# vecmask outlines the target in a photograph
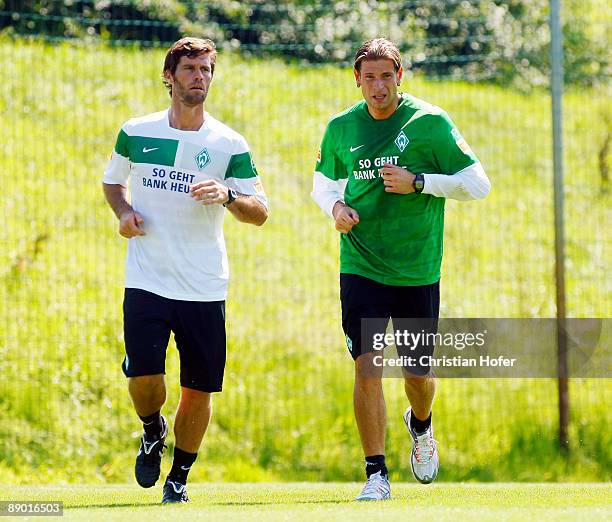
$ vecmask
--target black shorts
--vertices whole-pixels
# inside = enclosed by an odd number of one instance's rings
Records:
[[[439,281],[433,284],[418,286],[392,286],[379,283],[363,276],[352,274],[340,274],[340,290],[342,310],[342,324],[348,348],[355,361],[359,356],[373,351],[371,344],[362,343],[362,319],[377,319],[367,324],[374,325],[377,331],[385,332],[390,318],[393,319],[393,329],[398,330],[405,326],[414,327],[415,321],[401,321],[402,318],[414,319],[419,318],[432,320],[418,323],[419,330],[423,329],[430,333],[436,333],[440,302]],[[427,346],[419,345],[417,352],[404,353],[398,344],[398,355],[412,355],[420,359],[421,355],[433,356],[433,343]],[[420,375],[427,374],[430,369],[429,365],[419,364],[416,368],[411,368],[410,372]]]
[[[124,334],[126,353],[122,366],[124,374],[128,377],[161,374],[165,373],[166,350],[171,330],[174,334],[180,358],[180,384],[184,387],[205,392],[221,392],[226,358],[225,301],[203,302],[185,301],[169,299],[141,289],[126,288],[123,302],[124,320]]]

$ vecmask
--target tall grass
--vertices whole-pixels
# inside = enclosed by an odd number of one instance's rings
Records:
[[[3,41],[0,46],[5,81],[0,96],[2,222],[0,241],[0,482],[130,481],[140,425],[130,403],[120,365],[123,356],[121,310],[125,241],[116,234],[117,224],[102,198],[101,176],[122,121],[166,107],[169,101],[159,78],[164,51]],[[276,62],[221,55],[206,110],[247,136],[272,206],[269,222],[260,230],[227,219],[226,232],[232,275],[228,305],[229,356],[223,393],[216,397],[214,418],[192,476],[232,480],[338,480],[362,478],[362,457],[352,412],[352,362],[343,344],[338,301],[338,239],[332,225],[308,197],[317,148],[328,117],[360,99],[349,70],[326,67],[310,69]],[[545,92],[523,95],[497,87],[409,78],[403,88],[447,109],[481,159],[494,185],[488,200],[470,204],[447,202],[441,314],[446,317],[547,317],[555,314],[550,102]],[[571,450],[568,456],[558,453],[556,442],[557,413],[555,380],[443,380],[433,414],[443,462],[440,480],[610,480],[611,419],[606,401],[612,388],[607,380],[571,380]],[[566,95],[567,245],[568,309],[571,317],[611,316],[610,295],[610,196],[601,187],[597,158],[605,133],[606,91],[588,91]],[[389,416],[387,454],[394,479],[409,479],[409,443],[400,416],[407,404],[399,381],[385,382]],[[165,411],[171,418],[178,399],[178,356],[171,345],[167,365],[169,400]]]

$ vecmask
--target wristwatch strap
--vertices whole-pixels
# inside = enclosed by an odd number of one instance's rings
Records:
[[[421,193],[424,187],[424,178],[423,174],[416,174],[414,179],[413,182],[413,186],[416,193]]]
[[[234,190],[230,188],[229,190],[228,188],[228,200],[222,205],[225,207],[226,207],[235,201],[237,197],[237,192]]]

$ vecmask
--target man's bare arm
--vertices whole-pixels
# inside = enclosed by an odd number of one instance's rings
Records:
[[[127,193],[127,189],[123,186],[118,184],[111,184],[103,183],[103,189],[105,197],[109,205],[119,220],[119,234],[124,237],[129,238],[145,234],[142,228],[144,222],[143,217],[133,210],[126,197]]]
[[[239,194],[237,198],[226,207],[239,221],[260,226],[267,220],[268,212],[264,204],[254,196]],[[197,183],[191,186],[191,196],[205,205],[216,204],[223,204],[227,202],[229,198],[229,188],[216,180],[209,180]]]
[[[268,216],[268,212],[265,206],[255,196],[239,195],[233,202],[226,207],[239,221],[260,226],[264,224]]]

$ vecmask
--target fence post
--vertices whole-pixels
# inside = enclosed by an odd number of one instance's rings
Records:
[[[569,414],[569,401],[567,360],[566,315],[564,233],[563,157],[562,124],[563,81],[563,35],[560,17],[561,0],[550,0],[551,62],[551,83],[553,147],[554,189],[555,245],[555,265],[556,289],[558,376],[559,436],[559,443],[561,448],[567,450],[569,446],[568,434]]]

